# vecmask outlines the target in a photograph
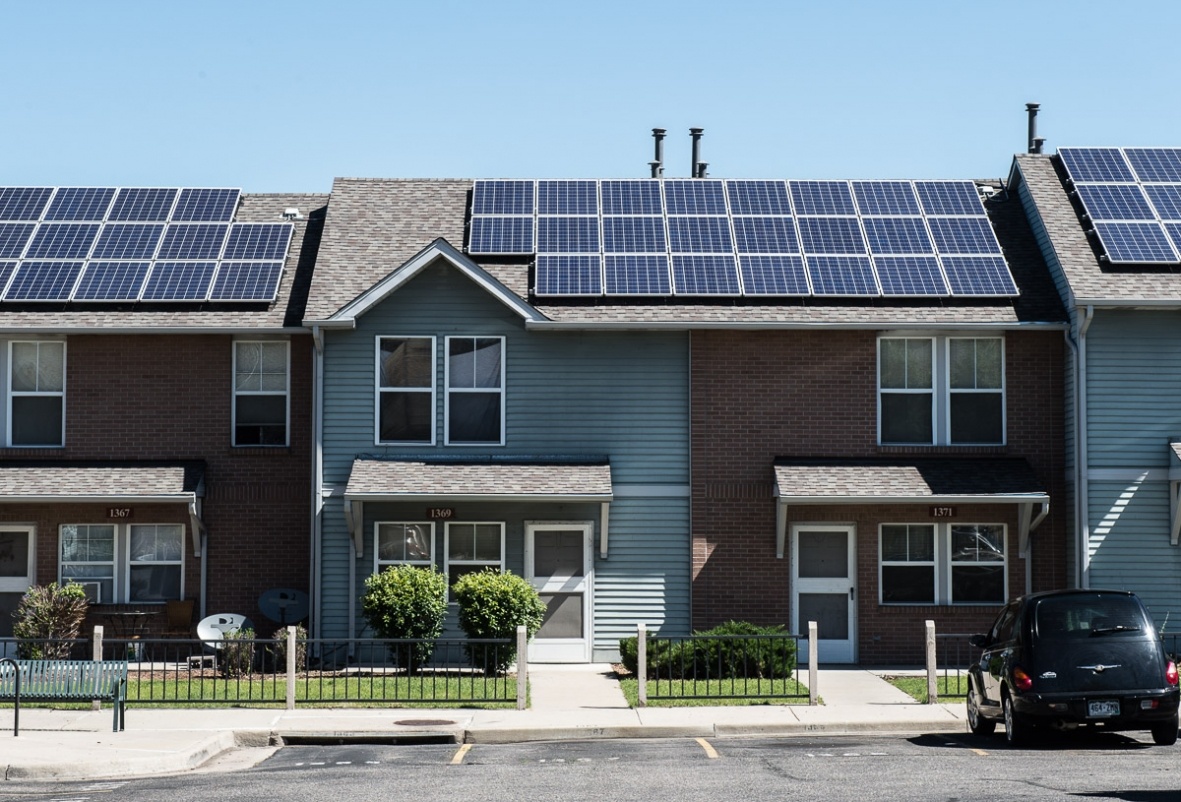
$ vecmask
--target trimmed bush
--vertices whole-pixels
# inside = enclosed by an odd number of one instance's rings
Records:
[[[14,614],[13,634],[18,640],[18,655],[23,659],[65,659],[69,657],[72,644],[67,641],[77,638],[86,617],[89,602],[81,585],[74,583],[58,584],[54,582],[47,585],[30,587],[21,599]]]
[[[273,638],[276,642],[273,647],[275,664],[274,669],[277,673],[285,673],[287,669],[287,627],[282,627],[275,631]],[[295,628],[296,643],[295,648],[295,666],[297,673],[306,670],[307,664],[307,645],[306,641],[308,636],[306,628],[298,624]]]
[[[509,645],[499,644],[466,643],[465,650],[472,665],[482,670],[489,676],[503,673],[516,658],[516,630],[518,626],[525,626],[528,638],[532,637],[542,625],[547,608],[535,589],[525,579],[510,572],[500,572],[490,569],[463,575],[452,587],[459,609],[459,624],[470,639],[509,639]]]
[[[797,665],[797,643],[783,627],[777,625],[764,627],[745,622],[731,621],[705,631],[695,631],[692,639],[649,637],[647,645],[647,679],[756,679],[763,678],[786,679],[791,677]],[[621,663],[634,674],[638,674],[637,637],[620,639]]]
[[[219,671],[224,677],[231,678],[244,676],[252,673],[254,664],[255,648],[255,631],[249,628],[244,629],[234,629],[223,633],[217,658]]]
[[[390,651],[394,664],[406,668],[409,673],[414,673],[430,660],[437,639],[442,633],[447,610],[447,578],[433,567],[402,565],[390,567],[367,578],[362,599],[362,612],[367,622],[380,639],[415,640],[420,642],[405,644],[390,644]]]

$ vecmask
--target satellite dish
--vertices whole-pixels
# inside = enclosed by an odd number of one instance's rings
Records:
[[[258,602],[259,608],[266,617],[282,625],[294,624],[306,618],[309,612],[309,598],[307,593],[299,590],[287,588],[274,588],[264,591],[260,596]]]
[[[223,646],[222,641],[226,633],[247,629],[253,629],[253,624],[246,616],[238,614],[215,614],[202,619],[197,625],[197,632],[198,638],[207,644],[219,649]]]

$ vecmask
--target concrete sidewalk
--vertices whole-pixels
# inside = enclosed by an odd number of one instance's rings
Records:
[[[824,705],[768,705],[629,709],[608,665],[531,666],[530,681],[532,707],[528,710],[444,710],[424,708],[342,709],[168,709],[129,707],[125,732],[111,733],[111,711],[67,711],[21,708],[19,737],[12,737],[13,713],[11,706],[0,710],[0,776],[9,779],[91,779],[139,776],[192,770],[236,748],[253,748],[239,754],[234,766],[242,769],[268,756],[275,746],[303,742],[413,742],[496,743],[603,738],[726,737],[749,735],[780,736],[876,732],[915,733],[965,730],[963,705],[921,705],[867,669],[821,668],[817,683]]]

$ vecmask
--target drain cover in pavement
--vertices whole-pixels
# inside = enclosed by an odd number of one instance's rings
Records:
[[[436,719],[413,719],[409,720],[402,720],[393,722],[397,725],[402,726],[433,726],[454,725],[456,722],[450,720]]]

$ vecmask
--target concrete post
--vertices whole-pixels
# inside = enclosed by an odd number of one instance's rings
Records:
[[[97,662],[101,662],[103,658],[103,639],[104,629],[102,625],[95,625],[93,633],[92,646],[93,647],[92,660]],[[101,710],[101,702],[98,700],[92,700],[92,710],[96,711]]]
[[[528,684],[527,633],[526,627],[522,625],[517,627],[516,634],[517,658],[517,710],[526,710]]]
[[[647,675],[646,658],[646,625],[638,622],[637,627],[637,707],[646,707],[647,699],[646,679]]]
[[[813,706],[818,705],[818,690],[817,686],[818,668],[818,624],[814,621],[807,622],[809,650],[808,658],[809,674],[809,704]]]
[[[938,702],[937,682],[936,637],[935,624],[933,620],[925,620],[925,627],[927,687],[928,704],[934,704]]]
[[[286,710],[295,710],[297,642],[296,626],[287,626],[286,632]]]

